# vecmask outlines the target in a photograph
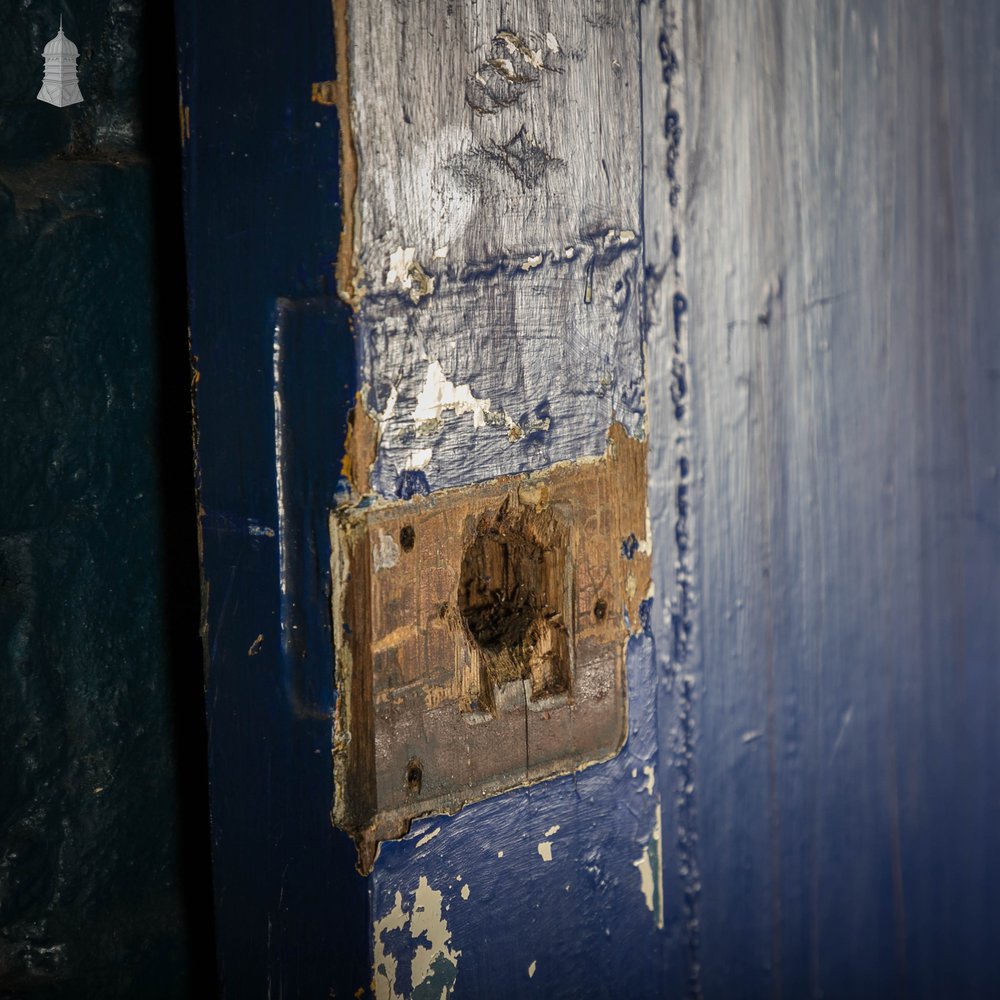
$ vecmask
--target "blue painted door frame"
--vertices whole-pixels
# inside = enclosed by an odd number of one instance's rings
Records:
[[[811,4],[665,4],[644,21],[648,79],[643,114],[670,151],[645,166],[662,180],[664,244],[675,261],[670,294],[652,257],[647,272],[650,315],[650,496],[658,594],[628,652],[630,730],[625,751],[611,762],[416,824],[406,840],[384,844],[370,879],[355,874],[353,845],[330,825],[333,678],[326,515],[336,500],[347,411],[357,386],[350,316],[332,285],[340,222],[336,112],[311,100],[312,84],[335,76],[331,7],[313,0],[290,11],[259,2],[180,3],[178,12],[205,611],[206,678],[220,982],[225,996],[350,997],[375,992],[466,996],[990,996],[1000,992],[994,908],[1000,885],[991,850],[1000,817],[997,596],[1000,592],[999,392],[996,85],[987,68],[1000,42],[1000,15],[983,2],[961,15],[920,11],[909,23],[887,2],[826,23]],[[794,117],[801,81],[812,79],[820,130]],[[865,144],[852,145],[849,122],[876,121]],[[885,252],[865,257],[873,211]],[[813,217],[763,224],[811,204]],[[743,275],[754,295],[729,302]],[[788,172],[817,158],[809,179]],[[887,102],[870,121],[872,94]]]

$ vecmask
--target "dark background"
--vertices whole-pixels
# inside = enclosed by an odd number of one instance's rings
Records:
[[[0,996],[208,996],[214,981],[210,855],[188,350],[182,229],[178,94],[171,4],[86,0],[72,5],[4,0],[0,4],[0,408],[3,469],[0,494]],[[58,29],[60,13],[67,36],[77,44],[83,104],[61,110],[36,100],[43,72],[42,48]]]

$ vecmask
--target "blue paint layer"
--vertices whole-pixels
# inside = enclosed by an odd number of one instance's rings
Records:
[[[658,900],[648,909],[638,862],[652,843],[662,786],[657,777],[656,664],[653,639],[647,634],[629,641],[629,733],[625,749],[612,761],[467,807],[455,817],[435,817],[415,824],[407,840],[382,844],[371,880],[372,914],[376,926],[396,909],[398,892],[405,912],[410,913],[422,878],[443,896],[444,918],[451,933],[450,948],[458,952],[455,997],[660,997],[680,992],[680,966],[669,958],[668,943],[676,937],[677,883],[668,870],[664,888],[668,918],[664,932],[657,929]],[[428,945],[422,937],[382,931],[381,942],[401,962],[393,980],[397,993],[407,997],[412,985],[408,968],[417,949]]]
[[[327,513],[334,501],[349,404],[354,394],[354,355],[346,313],[333,296],[332,269],[339,229],[337,124],[333,111],[310,102],[311,83],[332,77],[331,7],[320,3],[289,17],[260,2],[242,6],[179,4],[182,99],[190,108],[191,136],[186,146],[187,230],[193,355],[195,360],[206,612],[207,688],[219,972],[224,997],[351,995],[368,981],[365,882],[353,872],[354,846],[329,823],[332,786],[330,750],[333,672],[329,625]]]

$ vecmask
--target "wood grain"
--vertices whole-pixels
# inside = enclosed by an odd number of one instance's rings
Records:
[[[649,547],[645,532],[645,446],[614,426],[602,459],[560,465],[533,475],[501,478],[472,488],[447,490],[405,501],[339,507],[330,518],[333,541],[333,618],[338,668],[334,819],[359,841],[359,868],[367,874],[379,840],[402,836],[415,816],[454,812],[472,801],[556,774],[573,772],[617,753],[626,735],[625,652],[628,635],[641,632],[640,604],[649,594]]]
[[[1000,18],[993,4],[679,2],[643,22],[647,213],[658,213],[658,236],[647,217],[645,250],[658,276],[651,349],[654,538],[674,544],[656,566],[666,602],[659,610],[667,675],[660,740],[673,742],[679,793],[666,819],[678,840],[684,903],[677,915],[691,996],[983,996],[997,988],[991,833],[1000,818],[1000,747],[997,736],[1000,564],[1000,441],[997,133]],[[680,131],[680,155],[671,159],[671,119]],[[687,305],[675,326],[675,294]],[[684,374],[686,399],[671,391]]]
[[[442,485],[535,469],[583,455],[600,455],[612,420],[636,436],[643,433],[643,377],[639,307],[641,154],[637,15],[628,2],[464,5],[438,0],[422,3],[351,4],[348,9],[352,152],[357,156],[357,190],[345,209],[347,251],[358,262],[351,282],[365,405],[379,424],[380,446],[370,483],[378,494],[404,496]],[[460,405],[430,414],[420,404],[439,384],[427,382],[435,364],[444,380],[485,404],[474,420]]]

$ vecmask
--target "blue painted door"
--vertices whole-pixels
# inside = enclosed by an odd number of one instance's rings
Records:
[[[996,61],[1000,15],[985,1],[952,8],[779,2],[639,5],[634,21],[641,83],[641,284],[654,584],[640,634],[628,642],[628,743],[612,761],[415,824],[406,839],[383,844],[370,878],[355,874],[353,845],[330,824],[333,678],[326,515],[337,502],[347,411],[359,387],[350,310],[339,302],[333,276],[341,223],[338,119],[321,85],[335,76],[332,12],[324,3],[281,9],[250,4],[179,5],[181,104],[198,445],[219,976],[226,996],[992,996],[1000,990],[993,903],[1000,887],[990,856],[1000,810],[1000,747],[997,736],[1000,563],[1000,380]],[[488,457],[472,452],[431,488],[477,479]],[[373,17],[401,18],[405,4],[370,5]]]

